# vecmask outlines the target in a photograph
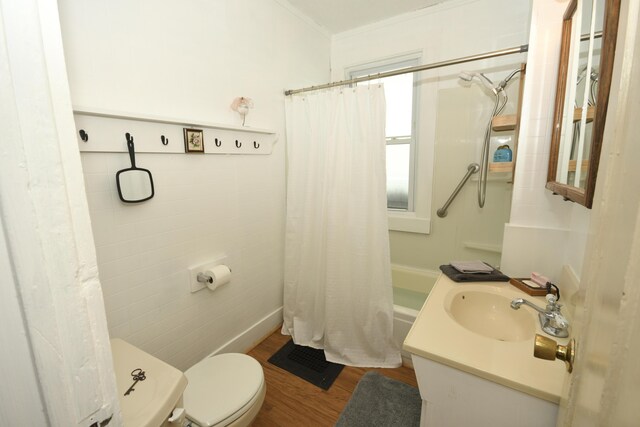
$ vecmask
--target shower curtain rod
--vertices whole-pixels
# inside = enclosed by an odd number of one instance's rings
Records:
[[[404,74],[417,72],[453,65],[480,60],[520,53],[527,53],[529,45],[521,45],[521,46],[498,50],[470,56],[428,64],[409,67],[391,71],[364,76],[351,79],[298,89],[291,90],[287,90],[283,93],[287,96],[299,93],[346,85],[388,77]],[[591,34],[582,34],[581,41],[588,39]],[[594,38],[598,38],[602,36],[602,31],[594,33]]]
[[[299,93],[317,90],[367,81],[404,74],[417,72],[432,69],[479,60],[519,53],[527,52],[529,45],[522,45],[522,46],[504,49],[455,59],[428,64],[409,67],[391,71],[364,76],[351,79],[298,89],[292,90],[287,90],[283,93],[288,96]]]

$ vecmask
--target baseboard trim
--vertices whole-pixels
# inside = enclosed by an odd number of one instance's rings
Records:
[[[218,354],[235,352],[236,353],[246,353],[252,349],[281,326],[283,320],[282,305],[258,321],[253,325],[212,352],[208,357],[210,357]]]

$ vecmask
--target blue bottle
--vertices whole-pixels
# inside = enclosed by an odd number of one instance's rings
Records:
[[[511,162],[512,160],[512,151],[509,146],[505,144],[506,145],[499,146],[498,148],[495,152],[493,158],[493,162]]]

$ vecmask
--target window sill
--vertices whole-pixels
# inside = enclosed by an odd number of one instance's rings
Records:
[[[415,213],[411,212],[400,212],[388,211],[388,227],[390,231],[398,231],[421,234],[430,234],[430,218],[417,217]]]

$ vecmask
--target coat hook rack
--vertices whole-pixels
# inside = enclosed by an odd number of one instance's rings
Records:
[[[188,152],[183,143],[185,126],[193,126],[201,132],[200,136],[202,141],[206,141],[204,154],[215,155],[235,155],[240,157],[272,154],[274,145],[278,139],[277,131],[236,125],[192,122],[184,119],[160,118],[153,116],[134,116],[122,114],[115,114],[99,110],[92,111],[76,110],[74,114],[75,124],[75,142],[80,152],[113,153],[127,153],[127,143],[135,138],[137,151],[141,153],[180,154]],[[122,141],[126,134],[128,139]]]

